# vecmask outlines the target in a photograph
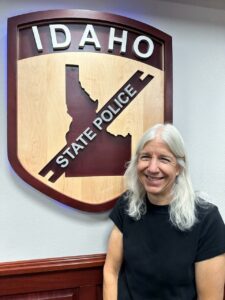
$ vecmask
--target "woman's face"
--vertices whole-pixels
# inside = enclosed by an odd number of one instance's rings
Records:
[[[149,199],[153,204],[164,205],[168,204],[172,199],[171,191],[176,179],[176,177],[179,173],[179,167],[175,157],[163,141],[157,136],[155,139],[147,143],[144,147],[140,153],[138,158],[137,169],[138,177],[143,186],[147,193]]]

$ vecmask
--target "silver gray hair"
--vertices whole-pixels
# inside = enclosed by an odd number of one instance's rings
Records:
[[[179,174],[173,187],[172,196],[172,200],[169,205],[169,210],[170,220],[174,226],[183,231],[190,229],[197,221],[196,212],[196,205],[199,200],[196,196],[192,186],[188,169],[187,157],[186,154],[183,139],[176,127],[171,124],[157,124],[146,131],[140,140],[137,146],[136,151],[128,165],[125,174],[125,179],[127,190],[126,196],[129,202],[128,209],[128,215],[139,221],[142,215],[146,213],[146,192],[138,177],[137,168],[138,157],[140,152],[147,143],[153,140],[158,136],[160,137],[163,142],[167,145],[175,157],[180,169]]]

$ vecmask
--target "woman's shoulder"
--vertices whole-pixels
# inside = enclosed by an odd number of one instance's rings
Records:
[[[126,193],[123,193],[116,202],[109,216],[110,218],[121,231],[122,233],[123,231],[124,221],[126,217],[127,213],[126,213],[128,205],[128,198]]]
[[[218,208],[216,205],[211,202],[208,201],[202,198],[198,198],[196,202],[196,208],[198,213],[203,214],[208,214],[215,210],[219,209]]]
[[[202,198],[198,198],[196,205],[196,214],[199,221],[202,222],[203,222],[215,221],[220,220],[222,223],[223,221],[218,208],[216,205],[209,201]]]
[[[196,211],[199,217],[200,216],[205,217],[215,212],[216,211],[218,211],[218,207],[214,204],[213,203],[206,200],[202,198],[198,198],[196,202]]]
[[[125,214],[126,211],[128,207],[128,199],[127,194],[125,191],[116,201],[113,207],[110,215],[115,214]]]
[[[128,207],[128,202],[129,196],[127,191],[123,193],[117,200],[114,206],[115,209],[120,209],[118,210],[126,211]]]
[[[198,253],[196,257],[196,261],[199,261],[211,258],[218,255],[224,253],[225,249],[225,225],[221,215],[216,205],[208,201],[201,199],[200,198],[196,206],[197,210],[197,215],[198,221],[196,227],[199,239],[198,244]]]

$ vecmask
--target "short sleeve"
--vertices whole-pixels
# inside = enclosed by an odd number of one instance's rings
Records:
[[[200,227],[199,237],[198,244],[198,249],[195,261],[200,261],[208,259],[222,254],[225,253],[225,225],[221,216],[216,206],[212,206],[209,210],[209,211],[205,216]]]
[[[126,202],[127,202],[124,196],[120,197],[122,198],[119,198],[114,207],[109,216],[110,218],[119,229],[123,234],[124,221],[126,213]]]

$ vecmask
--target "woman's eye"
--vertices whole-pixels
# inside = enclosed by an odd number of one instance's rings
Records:
[[[146,161],[150,159],[150,157],[146,155],[141,155],[140,158],[140,160]]]
[[[166,157],[161,157],[160,160],[165,163],[170,163],[170,159]]]

